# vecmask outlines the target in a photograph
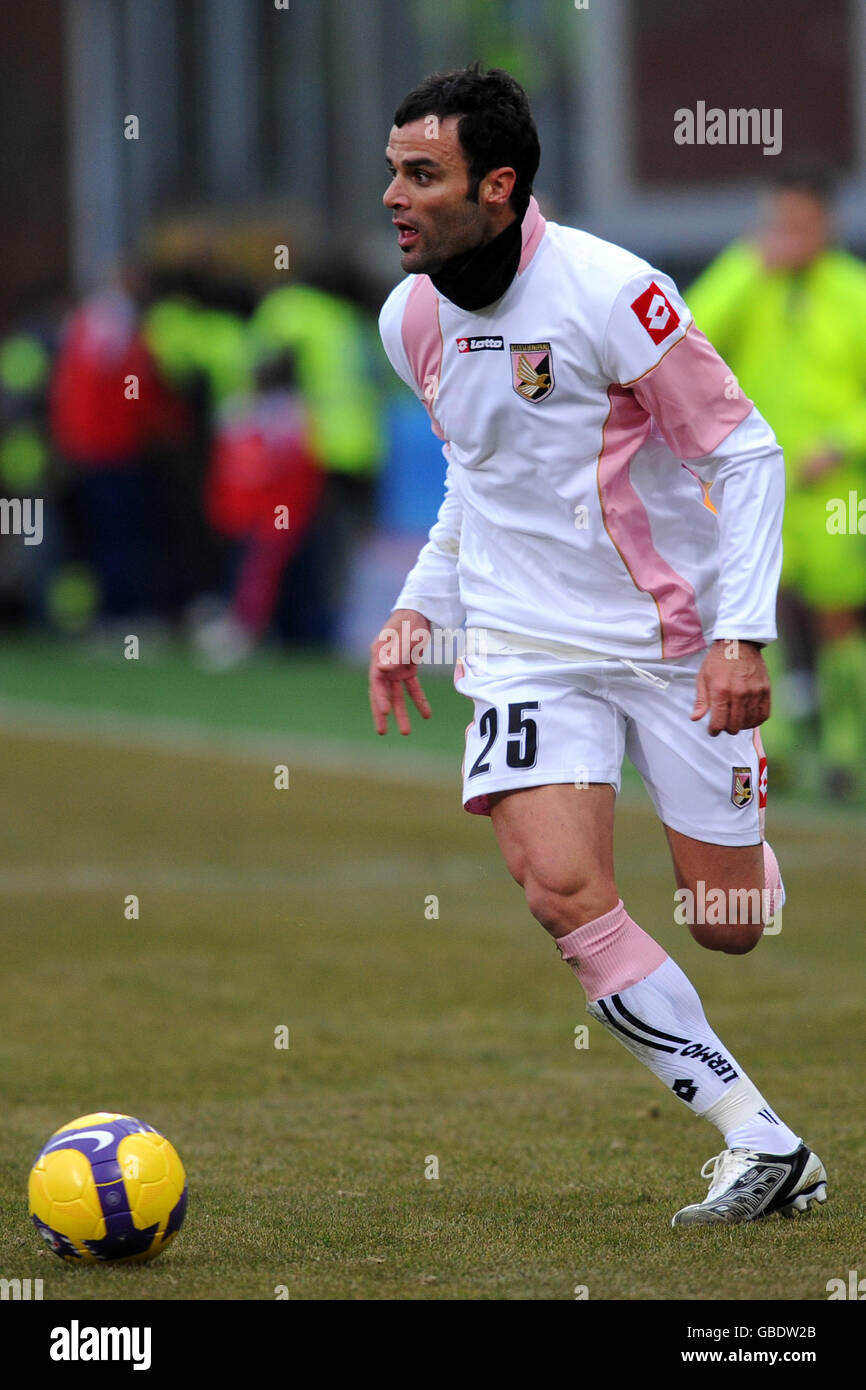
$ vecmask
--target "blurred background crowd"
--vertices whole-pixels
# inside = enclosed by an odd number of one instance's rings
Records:
[[[0,613],[6,623],[46,625],[65,633],[112,634],[131,625],[186,635],[200,660],[215,669],[242,661],[263,640],[352,648],[349,582],[377,532],[416,535],[436,512],[442,483],[439,451],[424,414],[394,383],[378,339],[376,315],[384,290],[345,259],[268,290],[227,262],[210,228],[186,223],[162,229],[154,254],[123,259],[103,282],[82,295],[32,303],[15,317],[0,341],[0,475],[5,495],[43,499],[43,541],[28,547],[12,534],[0,538]],[[403,553],[388,566],[390,583],[399,585]],[[287,247],[273,243],[274,260],[287,259]]]
[[[218,671],[247,660],[263,643],[290,653],[301,645],[362,659],[440,503],[444,464],[424,411],[392,374],[378,340],[376,312],[401,271],[382,200],[386,135],[395,104],[426,72],[475,58],[508,67],[529,89],[543,145],[537,192],[545,214],[626,244],[675,276],[703,327],[776,430],[788,458],[789,507],[779,646],[771,653],[778,697],[767,741],[779,773],[796,782],[803,748],[817,755],[828,793],[858,797],[866,774],[866,504],[860,533],[858,503],[866,497],[866,272],[857,257],[866,247],[866,6],[860,1],[746,0],[606,0],[605,4],[391,0],[74,0],[37,0],[0,14],[0,42],[7,68],[0,90],[0,151],[15,195],[0,212],[0,492],[44,501],[42,544],[0,534],[0,620],[7,630],[53,632],[90,641],[144,628],[187,644],[197,662]],[[782,153],[768,157],[758,144],[678,145],[673,138],[676,109],[758,107],[782,112]],[[845,499],[845,527],[826,524],[836,500]]]

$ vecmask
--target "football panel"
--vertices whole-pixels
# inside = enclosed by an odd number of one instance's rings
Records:
[[[117,1156],[128,1196],[129,1207],[135,1226],[139,1229],[146,1229],[157,1223],[161,1231],[165,1230],[185,1188],[185,1173],[179,1157],[171,1144],[162,1136],[155,1133],[143,1133],[124,1137],[119,1143]]]

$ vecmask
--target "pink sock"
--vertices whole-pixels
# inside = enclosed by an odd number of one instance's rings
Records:
[[[630,918],[621,899],[612,910],[555,941],[558,951],[580,980],[590,1002],[622,990],[641,981],[667,959],[667,952]]]
[[[764,875],[764,883],[765,895],[763,901],[767,903],[768,908],[767,915],[771,920],[785,903],[785,892],[777,859],[769,843],[764,840],[763,845]]]

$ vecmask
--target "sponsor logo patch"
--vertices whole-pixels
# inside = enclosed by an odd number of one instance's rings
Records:
[[[679,316],[659,286],[653,281],[649,286],[630,306],[654,343],[659,344],[663,341],[679,326],[680,320]]]
[[[751,803],[753,796],[752,774],[751,767],[732,767],[732,782],[731,801],[736,807],[741,808]]]
[[[555,385],[553,369],[551,343],[547,342],[510,344],[512,371],[512,385],[517,394],[531,403],[538,403],[550,395]]]
[[[500,336],[487,336],[485,337],[461,337],[456,340],[458,352],[463,353],[487,350],[504,351],[504,339]]]
[[[761,755],[759,761],[759,809],[766,809],[767,803],[768,779],[768,769],[766,756]]]

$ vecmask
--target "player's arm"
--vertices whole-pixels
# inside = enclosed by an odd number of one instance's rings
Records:
[[[785,481],[783,456],[772,431],[740,389],[732,372],[703,334],[690,321],[690,313],[669,279],[650,272],[626,285],[613,309],[606,344],[618,381],[628,387],[653,420],[672,452],[711,486],[711,498],[719,519],[719,598],[711,645],[699,676],[695,720],[710,712],[708,728],[712,735],[755,727],[767,719],[770,708],[769,677],[759,648],[776,637],[775,610],[781,563],[781,532]],[[668,319],[658,298],[640,295],[641,280],[650,278],[670,311]],[[636,328],[653,341],[648,349]],[[639,368],[629,381],[621,374]]]
[[[635,393],[653,416],[672,450],[712,488],[710,494],[719,522],[719,596],[711,646],[698,677],[694,720],[708,713],[710,735],[758,727],[770,714],[770,682],[760,648],[776,636],[775,611],[782,556],[781,536],[785,483],[783,455],[767,422],[738,389],[726,365],[705,340],[692,342],[694,327],[672,352],[661,384],[651,372]],[[666,431],[665,421],[680,413],[672,404],[679,391],[691,414]],[[731,406],[749,412],[731,429]]]
[[[785,487],[784,458],[773,433],[754,406],[747,417],[708,456],[690,461],[689,466],[711,485],[711,495],[719,520],[719,598],[711,645],[698,675],[696,704],[691,718],[698,720],[709,712],[708,729],[711,735],[759,727],[770,716],[771,684],[760,648],[776,638],[775,609],[782,558],[781,532]]]
[[[387,733],[389,712],[393,712],[400,734],[411,732],[403,687],[423,717],[430,718],[431,710],[418,678],[417,666],[423,656],[433,626],[454,629],[461,627],[466,617],[460,598],[457,568],[462,524],[462,507],[450,461],[446,473],[444,498],[429,536],[405,582],[389,618],[372,643],[369,676],[369,693],[374,726],[379,734]],[[402,342],[401,327],[404,288],[398,286],[383,306],[379,322],[383,346],[396,373],[421,401],[422,391],[414,377]],[[443,453],[448,457],[447,443]]]
[[[462,508],[449,463],[446,475],[446,492],[436,520],[413,568],[408,575],[390,616],[372,644],[369,680],[371,710],[377,734],[387,732],[389,711],[393,711],[399,732],[408,734],[410,729],[403,691],[403,685],[424,719],[432,713],[417,676],[417,666],[424,656],[432,626],[453,630],[462,626],[466,615],[460,598],[457,568],[462,520]]]

